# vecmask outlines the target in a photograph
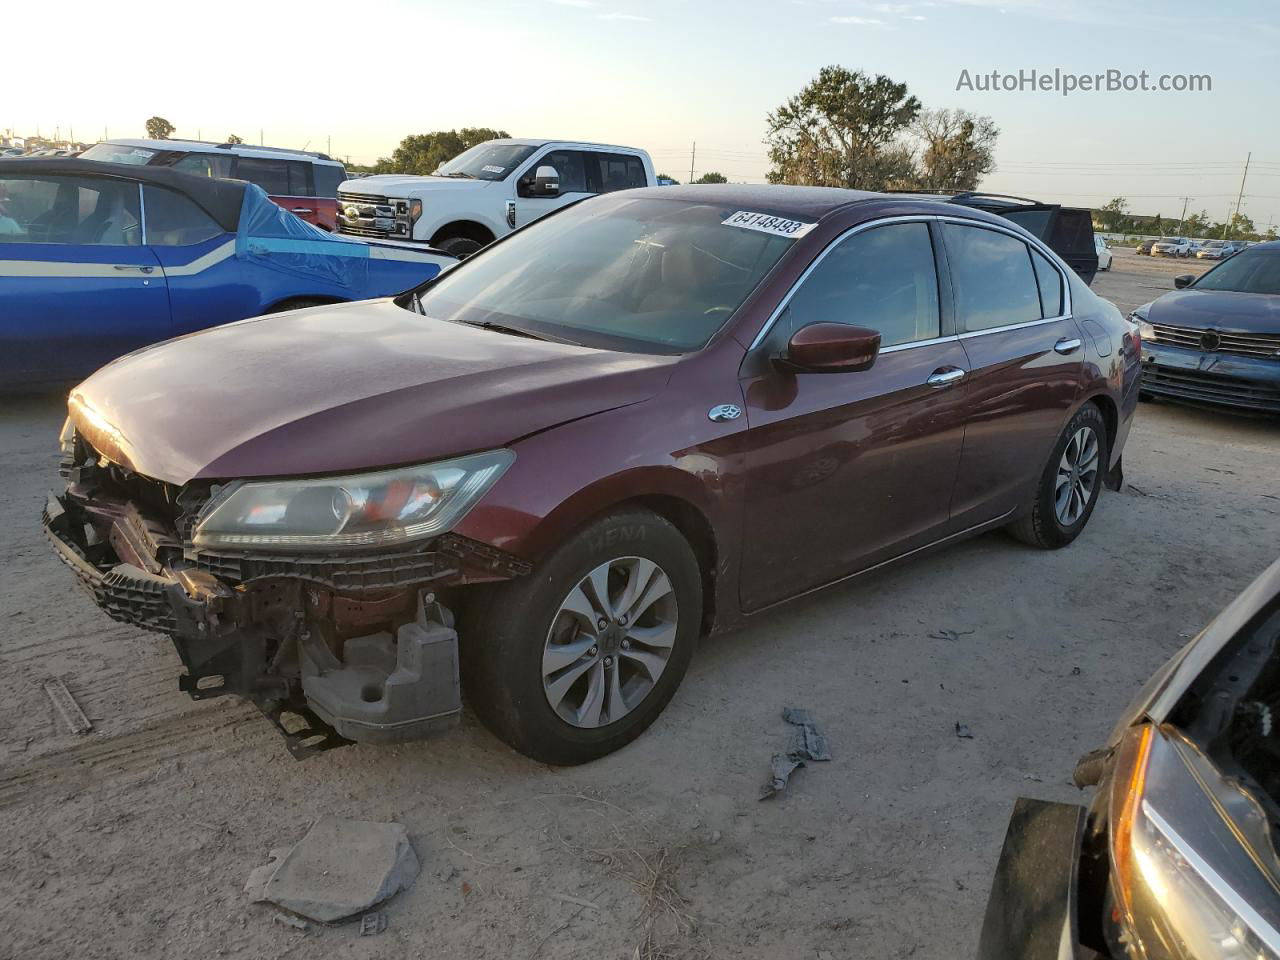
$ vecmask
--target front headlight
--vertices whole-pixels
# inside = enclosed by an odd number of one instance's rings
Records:
[[[1139,334],[1142,340],[1154,340],[1156,336],[1154,328],[1147,318],[1147,312],[1151,306],[1151,302],[1136,308],[1129,316],[1130,321],[1136,324],[1139,329]]]
[[[197,547],[284,548],[293,551],[324,550],[398,544],[446,532],[485,494],[515,459],[512,451],[503,449],[446,461],[351,476],[232,484],[210,502],[196,524],[192,540]]]
[[[1240,824],[1227,816],[1219,797],[1208,792],[1213,774],[1195,749],[1177,737],[1146,724],[1131,731],[1120,745],[1112,787],[1110,829],[1112,888],[1121,937],[1130,958],[1196,960],[1277,960],[1280,956],[1276,894],[1241,838]]]

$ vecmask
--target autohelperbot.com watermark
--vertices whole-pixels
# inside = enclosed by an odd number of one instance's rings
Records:
[[[1169,73],[1154,74],[1145,70],[1135,72],[1113,69],[1091,73],[1078,73],[1055,68],[1049,71],[1031,68],[1014,71],[972,71],[962,68],[956,86],[957,91],[980,92],[1027,92],[1056,93],[1064,97],[1079,92],[1095,93],[1140,92],[1179,93],[1211,93],[1214,83],[1210,74]]]

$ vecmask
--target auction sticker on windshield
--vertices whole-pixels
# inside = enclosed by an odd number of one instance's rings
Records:
[[[506,169],[502,166],[494,165],[485,165],[481,168],[483,172],[492,173],[502,173]]]
[[[805,222],[749,211],[737,211],[724,220],[722,224],[795,239],[804,236],[817,224]]]

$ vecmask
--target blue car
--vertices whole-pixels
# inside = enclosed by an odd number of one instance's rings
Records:
[[[29,387],[81,378],[111,360],[143,346],[227,322],[298,307],[393,295],[429,279],[454,260],[446,254],[335,237],[306,223],[275,205],[259,187],[240,181],[209,179],[167,169],[65,159],[0,160],[0,388]]]
[[[1136,309],[1130,318],[1139,325],[1142,342],[1142,394],[1198,404],[1232,407],[1257,412],[1280,413],[1280,241],[1249,246],[1198,278],[1188,275],[1174,278],[1177,289]]]

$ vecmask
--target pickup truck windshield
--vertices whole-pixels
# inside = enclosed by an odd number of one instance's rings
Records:
[[[532,145],[489,143],[479,144],[438,167],[434,175],[496,181],[505,179],[511,172],[533,153],[536,148]]]
[[[1201,277],[1194,285],[1194,289],[1275,295],[1280,294],[1280,250],[1260,250],[1242,252],[1225,261]]]
[[[705,203],[617,196],[585,201],[527,227],[434,281],[416,299],[422,313],[431,318],[514,329],[600,348],[666,354],[693,352],[703,347],[795,241],[785,236],[724,224],[736,209]],[[411,307],[414,297],[400,302]]]

